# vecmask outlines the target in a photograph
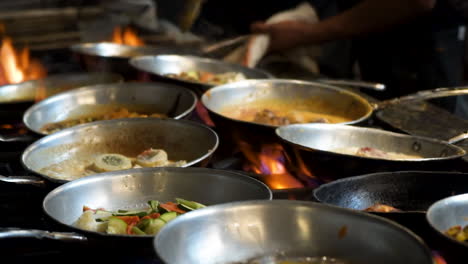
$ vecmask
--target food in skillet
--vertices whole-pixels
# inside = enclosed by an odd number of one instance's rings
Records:
[[[297,99],[290,101],[291,100],[268,99],[256,100],[250,104],[247,97],[244,102],[227,106],[221,109],[221,113],[226,116],[234,119],[257,123],[274,126],[281,126],[290,124],[307,123],[342,123],[351,121],[346,113],[338,110],[334,111],[332,106],[324,100],[314,97],[309,98]]]
[[[167,152],[162,149],[155,149],[151,148],[142,152],[135,157],[129,157],[115,153],[98,154],[93,158],[82,160],[65,160],[61,162],[50,165],[41,169],[40,172],[44,174],[58,179],[71,180],[98,173],[112,171],[122,170],[134,168],[153,167],[180,167],[186,164],[186,161],[182,160],[176,161],[169,160]]]
[[[363,157],[379,158],[391,160],[403,160],[420,159],[424,157],[417,155],[411,155],[402,153],[392,152],[383,151],[375,148],[367,147],[346,147],[348,148],[343,148],[332,150],[335,152],[346,154],[355,155]]]
[[[167,77],[173,78],[190,81],[198,82],[215,85],[219,85],[239,81],[247,79],[242,73],[230,72],[219,74],[215,74],[210,72],[204,71],[189,71],[187,72],[182,72],[178,74],[166,74]]]
[[[453,226],[446,231],[445,234],[461,242],[468,242],[468,225],[462,228],[462,226],[458,225],[454,226]]]
[[[363,210],[363,211],[370,212],[380,212],[384,213],[393,212],[400,212],[402,211],[398,209],[388,205],[382,204],[377,203]]]
[[[124,118],[150,117],[156,117],[160,118],[167,117],[163,114],[154,113],[152,114],[143,114],[135,112],[131,112],[125,108],[117,108],[104,114],[97,115],[93,116],[89,116],[76,119],[62,121],[60,122],[50,123],[45,125],[40,129],[42,133],[49,134],[54,133],[63,129],[82,124],[96,121],[105,120]]]
[[[171,202],[161,203],[155,200],[148,201],[149,207],[143,209],[110,211],[103,209],[92,209],[86,206],[83,207],[83,213],[73,225],[85,230],[121,235],[155,235],[164,225],[178,216],[187,212],[205,207],[205,205],[192,201],[185,200],[180,198],[176,198],[176,202]]]

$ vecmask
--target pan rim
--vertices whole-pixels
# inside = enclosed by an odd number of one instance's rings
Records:
[[[428,259],[428,263],[432,263],[432,256],[428,246],[422,238],[411,230],[398,223],[381,216],[373,215],[346,208],[339,207],[332,205],[310,201],[276,199],[268,201],[260,200],[241,201],[224,204],[215,205],[194,211],[189,215],[183,215],[168,223],[165,229],[161,230],[153,239],[153,246],[157,254],[166,263],[170,263],[163,258],[161,252],[158,250],[161,238],[160,238],[163,234],[168,232],[169,228],[176,225],[180,222],[186,219],[190,220],[190,219],[202,217],[213,214],[213,211],[218,212],[224,211],[224,209],[230,209],[245,205],[251,207],[267,204],[270,206],[289,205],[296,207],[319,208],[323,208],[323,210],[332,211],[336,211],[348,215],[355,216],[358,218],[368,220],[378,224],[382,223],[384,225],[389,226],[393,230],[403,234],[417,244]]]
[[[339,93],[345,94],[359,101],[365,105],[368,110],[367,110],[366,114],[357,119],[345,122],[335,123],[345,125],[359,123],[369,118],[373,114],[374,110],[371,104],[363,97],[358,94],[348,90],[335,86],[313,81],[306,81],[289,79],[272,78],[268,79],[249,79],[227,84],[215,86],[207,90],[201,97],[201,101],[205,108],[206,108],[211,112],[229,120],[246,124],[276,129],[282,126],[276,126],[237,119],[229,117],[223,114],[217,110],[213,110],[208,104],[212,93],[222,92],[224,90],[234,89],[230,86],[237,84],[243,85],[239,87],[235,87],[235,89],[250,89],[250,86],[254,86],[261,83],[275,83],[288,84],[307,85],[311,85],[316,86],[320,88],[330,89],[335,91]]]
[[[464,157],[467,153],[464,149],[454,144],[451,144],[445,141],[433,138],[421,136],[416,136],[400,133],[393,132],[375,128],[361,127],[354,126],[346,124],[326,124],[310,123],[308,124],[295,124],[279,127],[275,130],[275,134],[284,141],[292,145],[308,151],[318,151],[340,156],[351,157],[366,160],[371,160],[391,162],[395,162],[410,163],[426,161],[437,161],[450,160]],[[407,138],[412,138],[427,142],[437,143],[436,144],[450,148],[456,151],[458,153],[453,155],[444,157],[435,157],[415,159],[387,159],[372,157],[366,157],[336,152],[306,146],[306,145],[297,143],[290,140],[281,135],[281,131],[298,127],[328,127],[334,126],[338,128],[344,128],[359,131],[369,131],[394,137]]]
[[[90,177],[87,176],[72,180],[63,180],[46,175],[37,170],[32,168],[26,161],[29,155],[36,149],[40,147],[44,143],[56,140],[57,138],[66,137],[78,132],[81,130],[85,130],[89,127],[102,126],[110,126],[114,123],[118,123],[159,122],[163,123],[167,122],[174,123],[185,123],[186,126],[192,126],[204,129],[212,135],[215,142],[213,146],[203,155],[194,160],[188,162],[182,166],[184,168],[189,167],[210,157],[216,151],[219,146],[219,137],[215,131],[209,127],[203,124],[189,120],[165,118],[166,119],[158,118],[148,117],[146,118],[128,118],[108,120],[98,121],[79,125],[65,129],[41,138],[29,145],[23,152],[21,156],[21,163],[27,170],[35,173],[52,182],[65,183],[83,178]]]
[[[260,188],[265,190],[268,196],[265,200],[269,201],[273,199],[273,194],[271,189],[266,184],[261,181],[249,176],[246,174],[238,172],[219,169],[191,167],[187,168],[171,167],[153,167],[151,168],[144,168],[132,169],[95,174],[65,183],[55,188],[45,196],[42,202],[42,208],[48,217],[60,224],[71,228],[79,233],[91,234],[106,237],[110,236],[115,237],[132,237],[130,238],[138,237],[141,239],[146,239],[154,237],[153,235],[143,235],[139,236],[131,235],[117,235],[85,230],[75,227],[71,224],[67,224],[52,216],[46,209],[46,203],[56,195],[64,190],[78,186],[91,184],[98,181],[103,181],[102,179],[113,177],[126,177],[135,173],[142,173],[149,172],[154,173],[161,172],[179,172],[188,173],[191,171],[208,172],[212,172],[225,177],[239,179],[244,182],[249,182]],[[215,205],[211,205],[208,207],[217,206]],[[186,213],[192,213],[191,211]]]
[[[130,85],[137,86],[141,86],[150,89],[154,88],[155,89],[169,89],[171,90],[176,89],[183,93],[187,93],[192,97],[193,101],[189,108],[184,111],[178,115],[174,117],[169,118],[178,120],[183,118],[187,116],[195,110],[198,100],[198,99],[195,93],[189,89],[177,85],[162,83],[164,82],[122,82],[120,83],[102,84],[98,84],[85,86],[56,94],[34,104],[28,108],[25,112],[23,116],[23,122],[27,128],[36,133],[40,135],[46,136],[52,134],[44,134],[40,129],[32,128],[30,121],[31,116],[34,112],[48,104],[63,100],[63,98],[66,98],[72,95],[77,95],[85,93],[92,91],[101,91],[105,89],[113,89],[124,90]]]
[[[83,54],[83,55],[99,57],[106,58],[125,59],[129,59],[136,56],[114,55],[104,55],[96,51],[96,47],[113,47],[120,50],[124,49],[130,51],[140,50],[145,51],[152,54],[153,53],[155,54],[159,52],[157,46],[151,46],[147,45],[139,46],[133,46],[124,44],[120,44],[111,42],[86,42],[84,43],[74,44],[70,46],[70,50],[79,54]]]

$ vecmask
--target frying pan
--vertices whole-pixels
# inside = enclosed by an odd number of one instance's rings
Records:
[[[468,190],[463,194],[448,196],[433,203],[427,211],[426,216],[427,220],[430,225],[439,235],[444,237],[446,242],[450,243],[452,247],[457,249],[461,256],[464,256],[460,253],[465,253],[468,249],[468,242],[461,242],[449,236],[445,235],[445,232],[450,228],[457,225],[461,226],[462,228],[468,225],[468,221],[467,217],[468,213]],[[466,253],[464,259],[466,262]]]
[[[0,86],[0,109],[3,111],[8,111],[10,116],[12,109],[21,113],[35,102],[43,99],[57,93],[67,90],[84,86],[98,84],[115,83],[123,81],[123,79],[120,75],[113,73],[105,73],[92,72],[88,73],[72,73],[51,75],[41,79]]]
[[[236,202],[204,208],[176,218],[161,230],[154,239],[154,246],[158,255],[165,263],[178,264],[246,263],[247,260],[270,256],[283,255],[293,257],[326,257],[340,259],[349,263],[380,263],[384,264],[403,263],[432,264],[431,253],[422,240],[410,231],[403,227],[384,218],[340,208],[311,202],[286,200],[274,200],[272,201],[250,201]],[[264,259],[257,263],[277,263]],[[333,263],[330,259],[326,263]]]
[[[216,74],[220,74],[230,72],[242,73],[247,79],[258,79],[271,78],[270,74],[262,70],[245,67],[237,64],[228,63],[221,60],[187,55],[172,55],[168,53],[154,56],[140,56],[132,58],[129,62],[134,68],[139,70],[143,74],[148,75],[154,80],[164,81],[183,85],[192,89],[199,95],[203,94],[205,91],[214,86],[214,85],[196,81],[183,80],[176,78],[165,76],[168,74],[179,74],[183,72],[194,71],[194,70],[210,72]]]
[[[85,241],[100,248],[105,252],[109,250],[125,249],[121,253],[146,251],[146,253],[154,253],[151,246],[152,236],[114,235],[82,230],[72,226],[82,213],[82,209],[84,205],[94,208],[104,208],[110,210],[141,207],[145,206],[147,201],[153,199],[161,201],[173,201],[176,197],[197,201],[208,206],[236,201],[264,199],[271,200],[272,194],[268,187],[259,181],[240,173],[204,168],[142,168],[104,173],[80,179],[61,185],[47,194],[43,201],[43,209],[48,217],[72,233],[61,233],[33,230],[4,229],[0,231],[0,238],[30,237],[55,239],[65,241]]]
[[[131,111],[135,111],[139,113],[156,113],[165,114],[171,118],[178,119],[187,117],[194,110],[197,100],[195,94],[189,90],[182,87],[161,83],[148,83],[126,82],[128,83],[94,85],[80,88],[54,95],[34,105],[27,109],[23,116],[23,122],[29,130],[40,136],[46,135],[42,128],[47,124],[61,121],[105,114],[113,110],[117,107],[123,107]],[[21,137],[8,139],[11,140],[20,140]]]
[[[254,105],[260,100],[276,100],[289,103],[294,107],[298,104],[298,100],[302,99],[321,100],[321,105],[317,105],[315,109],[311,106],[309,110],[324,114],[334,115],[343,117],[348,119],[340,124],[360,124],[371,117],[374,111],[396,104],[441,97],[454,96],[468,94],[468,87],[463,87],[441,88],[423,91],[406,96],[376,103],[372,103],[363,97],[353,92],[337,87],[317,82],[310,82],[293,80],[273,79],[265,79],[263,80],[246,80],[228,84],[217,86],[204,93],[201,99],[204,105],[213,115],[223,117],[240,123],[249,124],[255,128],[266,127],[275,128],[275,126],[245,121],[231,118],[224,112],[228,107],[243,105]]]
[[[130,157],[134,157],[146,149],[153,148],[163,149],[167,152],[169,160],[177,161],[182,160],[187,161],[182,167],[195,166],[206,166],[218,145],[218,138],[216,132],[201,124],[185,120],[150,118],[128,118],[94,122],[65,129],[42,138],[27,147],[23,153],[21,159],[22,163],[26,169],[41,177],[0,177],[0,181],[38,184],[55,186],[82,176],[81,174],[73,176],[74,171],[72,168],[80,168],[82,164],[92,164],[97,154],[116,153]],[[66,162],[65,168],[70,168],[56,171],[55,173],[45,172],[41,169],[61,162]],[[72,164],[78,160],[78,164]]]
[[[396,171],[367,174],[338,180],[324,184],[313,191],[313,198],[322,203],[360,211],[378,203],[392,206],[403,211],[382,213],[372,212],[372,214],[382,216],[397,222],[409,228],[419,235],[428,243],[431,248],[443,252],[445,257],[451,257],[456,259],[457,253],[447,242],[445,238],[441,238],[427,223],[425,214],[433,203],[445,197],[468,192],[468,173],[423,171]],[[466,263],[464,262],[452,262],[448,263]]]
[[[326,181],[344,177],[376,172],[403,170],[447,170],[468,168],[467,164],[461,159],[466,153],[464,149],[448,142],[430,138],[390,132],[380,129],[334,124],[295,124],[277,128],[276,133],[280,139],[284,141],[287,155],[296,163],[301,159],[312,174]],[[365,157],[354,154],[344,154],[342,149],[351,148],[366,148],[368,147],[386,152],[391,152],[417,156],[410,159],[388,159],[376,157]]]
[[[81,43],[73,45],[70,48],[77,58],[82,67],[88,71],[107,71],[119,73],[127,80],[138,80],[138,73],[135,68],[131,67],[128,62],[129,59],[136,56],[152,55],[172,53],[185,54],[194,54],[196,51],[189,47],[173,46],[165,46],[161,45],[157,46],[132,46],[121,44],[101,42],[99,43]]]

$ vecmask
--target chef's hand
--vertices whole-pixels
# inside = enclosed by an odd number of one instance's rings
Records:
[[[284,21],[276,23],[270,24],[266,24],[262,22],[256,22],[251,25],[251,31],[255,33],[262,33],[270,35],[270,42],[269,51],[278,51],[287,50],[305,44],[305,39],[304,34],[309,31],[313,24],[305,22],[297,21]]]

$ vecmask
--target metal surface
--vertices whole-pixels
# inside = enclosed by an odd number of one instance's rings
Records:
[[[113,73],[95,73],[75,73],[51,75],[41,79],[23,82],[15,84],[0,86],[0,103],[2,108],[6,104],[30,102],[38,101],[55,94],[61,92],[75,88],[92,85],[99,84],[115,83],[123,81],[123,79],[120,75]]]
[[[428,223],[442,235],[446,237],[452,241],[451,243],[455,243],[465,248],[465,254],[468,247],[468,242],[461,242],[444,234],[450,227],[457,225],[464,227],[468,225],[468,219],[467,221],[468,211],[468,192],[465,192],[465,194],[450,196],[435,202],[435,203],[430,206],[426,214]]]
[[[84,178],[59,186],[48,194],[43,201],[43,207],[46,214],[59,223],[64,225],[77,233],[54,233],[54,239],[77,240],[108,238],[107,242],[99,240],[101,246],[106,247],[105,243],[113,242],[108,246],[115,248],[117,239],[129,239],[133,241],[147,242],[147,249],[153,236],[149,235],[142,236],[128,235],[114,235],[83,230],[72,226],[82,213],[84,205],[94,208],[105,208],[109,210],[116,210],[124,208],[139,208],[146,207],[148,200],[172,201],[176,198],[181,198],[197,201],[208,206],[236,201],[265,199],[269,200],[273,197],[270,189],[261,182],[242,174],[226,171],[202,168],[144,168],[104,173]],[[23,237],[46,237],[52,234],[48,232],[35,230],[2,230],[0,234],[0,238]],[[127,243],[127,247],[132,245]]]
[[[405,228],[383,218],[345,209],[309,202],[279,200],[267,201],[258,201],[239,202],[205,208],[179,217],[172,221],[157,234],[154,240],[154,246],[158,255],[165,263],[178,264],[204,263],[204,264],[245,262],[249,259],[280,254],[293,257],[319,257],[324,256],[336,258],[355,263],[389,263],[432,263],[431,254],[421,239]]]
[[[406,162],[417,162],[435,160],[440,160],[458,158],[463,156],[467,153],[461,148],[443,141],[430,138],[409,135],[391,132],[379,129],[335,124],[294,124],[277,128],[276,133],[282,139],[303,149],[309,149],[312,151],[318,151],[331,152],[337,155],[341,155],[359,158],[363,160],[370,159],[376,159],[383,160],[383,158],[375,157],[364,157],[356,155],[340,153],[339,149],[355,147],[369,147],[388,152],[392,152],[404,154],[421,156],[421,158],[403,159],[397,161]]]
[[[197,92],[201,93],[214,86],[210,84],[193,81],[183,80],[166,76],[166,74],[179,74],[183,72],[194,71],[204,71],[216,74],[220,74],[228,72],[236,72],[241,73],[248,79],[262,79],[272,77],[266,72],[258,69],[254,69],[235,64],[228,63],[221,60],[193,56],[171,55],[159,55],[157,56],[141,56],[130,59],[129,63],[136,69],[142,72],[147,73],[158,79],[174,82],[187,85],[191,85]]]
[[[242,105],[250,105],[255,106],[256,102],[260,100],[279,100],[283,102],[291,104],[291,110],[297,105],[297,100],[303,100],[307,98],[321,100],[323,104],[333,106],[321,110],[323,114],[337,115],[349,118],[351,121],[343,123],[350,124],[361,122],[371,115],[372,109],[369,103],[363,98],[353,93],[340,88],[317,82],[308,82],[291,80],[273,79],[264,79],[262,80],[247,80],[219,86],[213,88],[208,91],[202,96],[201,100],[204,106],[210,111],[225,118],[238,122],[251,124],[257,126],[276,128],[274,126],[234,119],[230,118],[222,112],[231,106]]]
[[[182,167],[195,166],[205,166],[218,146],[218,138],[215,132],[206,126],[190,121],[182,120],[151,118],[131,118],[115,120],[100,121],[72,127],[44,137],[27,147],[21,158],[24,165],[27,169],[51,181],[64,184],[67,180],[52,177],[41,173],[41,169],[64,160],[71,160],[92,161],[97,155],[107,153],[117,153],[131,157],[136,155],[149,148],[164,149],[168,154],[169,160],[184,160],[188,162]]]
[[[195,94],[189,90],[182,87],[161,83],[148,83],[131,82],[127,83],[98,85],[84,87],[52,96],[34,105],[27,110],[23,117],[24,124],[31,130],[38,134],[45,135],[41,130],[46,124],[67,120],[99,115],[107,113],[116,107],[123,107],[131,111],[135,111],[141,113],[152,113],[167,114],[171,118],[178,119],[186,117],[192,112],[196,105],[197,99]]]
[[[390,132],[378,129],[334,124],[295,124],[277,128],[276,133],[286,144],[286,150],[289,157],[296,163],[303,162],[313,175],[326,181],[346,177],[369,173],[402,170],[445,170],[454,169],[456,164],[464,162],[461,158],[467,153],[463,149],[444,141],[429,138]],[[423,158],[405,159],[386,159],[374,157],[363,157],[356,155],[340,153],[339,149],[347,148],[369,147],[384,151],[420,156]]]

